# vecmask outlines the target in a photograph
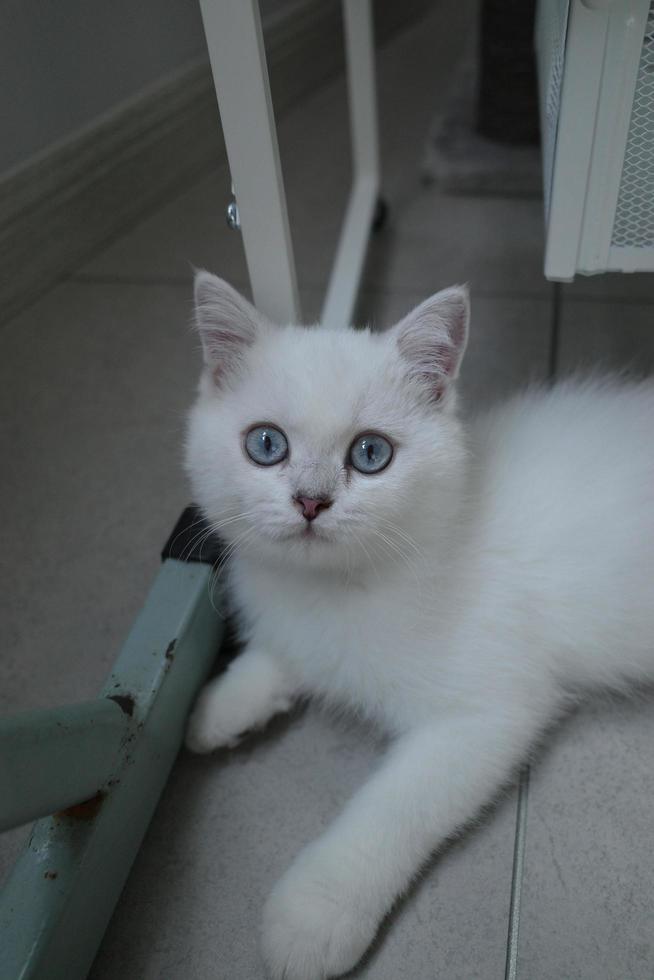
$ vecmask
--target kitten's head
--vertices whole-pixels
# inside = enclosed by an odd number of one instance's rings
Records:
[[[190,414],[186,460],[195,498],[222,538],[261,560],[317,567],[361,569],[419,549],[421,540],[451,520],[459,494],[464,453],[460,427],[455,414],[455,383],[467,339],[469,307],[466,288],[452,287],[429,298],[389,331],[378,334],[363,330],[272,325],[225,282],[205,272],[197,273],[195,285],[196,323],[202,342],[205,365],[196,402]]]

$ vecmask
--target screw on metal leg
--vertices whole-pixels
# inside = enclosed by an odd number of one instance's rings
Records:
[[[240,216],[238,206],[235,200],[233,200],[227,205],[226,214],[226,219],[228,227],[233,230],[240,230]]]

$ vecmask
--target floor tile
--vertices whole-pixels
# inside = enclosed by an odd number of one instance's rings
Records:
[[[199,365],[198,342],[189,329],[190,298],[187,287],[84,286],[68,284],[61,287],[3,328],[0,397],[0,435],[6,467],[2,491],[5,528],[1,598],[7,643],[0,697],[3,709],[56,705],[95,695],[142,600],[157,566],[160,548],[188,496],[180,464],[184,413],[191,400]]]
[[[468,282],[475,292],[548,297],[551,290],[542,273],[543,249],[541,203],[535,199],[448,196],[417,182],[412,194],[391,214],[388,228],[373,238],[363,288],[407,288],[429,291],[458,282]]]
[[[564,295],[562,306],[559,351],[559,362],[562,370],[568,372],[576,369],[613,370],[630,370],[637,375],[654,372],[654,306],[641,304],[594,301],[567,301]]]
[[[335,723],[310,708],[291,721],[278,720],[269,731],[231,752],[206,759],[181,754],[92,970],[90,980],[120,977],[136,980],[183,976],[187,980],[203,980],[212,975],[234,980],[264,980],[258,945],[260,911],[269,890],[303,845],[322,831],[375,765],[381,749],[367,733]],[[435,976],[473,980],[494,980],[503,973],[514,824],[515,795],[509,793],[481,824],[436,859],[387,924],[371,958],[351,976],[379,980],[431,980]]]
[[[479,0],[441,0],[433,4],[427,17],[386,47],[377,59],[377,75],[382,187],[391,200],[401,207],[407,195],[411,195],[422,170],[422,163],[432,121],[450,102],[452,91],[457,86],[456,70],[462,59],[466,57],[477,32],[480,4]]]
[[[227,227],[224,211],[232,195],[228,168],[223,166],[165,205],[78,270],[72,279],[89,279],[97,281],[156,282],[171,280],[183,284],[191,281],[194,267],[206,267],[232,282],[236,286],[245,286],[248,280],[241,235]]]
[[[650,819],[654,793],[654,770],[650,763],[654,724],[651,696],[634,700],[596,700],[565,722],[533,769],[529,800],[525,873],[521,916],[518,977],[527,980],[550,980],[553,976],[576,980],[650,980],[654,967],[654,913],[651,899],[654,876],[654,828]],[[652,307],[619,303],[568,301],[564,294],[559,349],[559,375],[581,368],[646,371],[654,368],[654,339]]]
[[[521,914],[518,977],[525,980],[550,980],[555,977],[577,980],[650,980],[654,965],[654,912],[652,908],[652,882],[654,878],[654,829],[651,818],[654,779],[650,750],[654,739],[654,715],[651,699],[639,703],[595,704],[568,721],[533,770],[529,798],[526,859]]]
[[[549,300],[506,296],[492,297],[477,295],[473,290],[471,298],[471,323],[469,343],[461,370],[459,389],[464,411],[474,413],[531,382],[545,379],[548,372],[551,310]],[[428,291],[419,293],[363,294],[359,303],[358,322],[370,323],[379,329],[384,329],[401,319],[409,310],[427,297]]]
[[[575,300],[588,300],[630,303],[634,302],[649,303],[654,302],[654,275],[650,273],[607,273],[602,275],[590,276],[577,276],[572,284],[562,284],[564,295]]]

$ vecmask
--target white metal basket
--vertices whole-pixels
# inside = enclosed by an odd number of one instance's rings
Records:
[[[654,0],[539,0],[536,35],[542,138],[546,233],[545,274],[548,279],[570,281],[576,273],[654,271]]]

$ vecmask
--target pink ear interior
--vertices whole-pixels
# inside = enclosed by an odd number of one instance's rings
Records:
[[[243,337],[228,330],[216,327],[205,331],[203,337],[203,342],[205,349],[205,356],[215,381],[218,385],[228,373],[236,367],[245,347],[249,344]]]
[[[197,271],[195,281],[195,322],[202,341],[205,363],[210,370],[217,385],[221,384],[225,377],[237,369],[247,348],[253,344],[263,321],[255,308],[227,283],[205,271]]]
[[[442,400],[456,379],[465,349],[468,335],[469,303],[467,289],[463,287],[452,287],[435,295],[420,305],[394,328],[399,351],[407,363],[410,373],[426,385],[433,400],[438,402]]]

